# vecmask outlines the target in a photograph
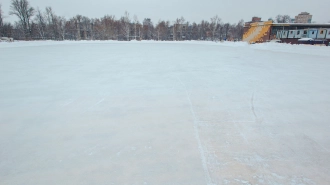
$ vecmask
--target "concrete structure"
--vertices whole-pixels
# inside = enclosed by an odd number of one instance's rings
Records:
[[[330,32],[329,34],[330,27],[330,23],[324,24],[302,23],[273,23],[273,21],[266,21],[264,22],[260,21],[256,22],[250,21],[252,22],[246,22],[244,28],[243,41],[251,43],[257,43],[264,42],[275,39],[280,39],[284,42],[289,43],[298,43],[298,38],[313,38],[318,39],[324,38],[328,39],[328,43],[330,40]]]
[[[193,28],[186,23],[184,24],[174,24],[174,26],[170,26],[168,29],[168,31],[170,34],[169,40],[188,40],[190,39],[189,34],[190,36],[191,30]]]
[[[307,12],[302,12],[296,16],[295,17],[295,22],[293,23],[311,23],[312,19],[312,15],[311,15]]]

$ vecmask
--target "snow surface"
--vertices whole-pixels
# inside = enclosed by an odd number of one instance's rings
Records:
[[[0,43],[0,185],[99,184],[218,184],[326,184],[330,183],[330,59],[330,47],[304,46],[273,43],[249,45],[245,43],[183,42],[161,42],[69,41],[60,41]]]

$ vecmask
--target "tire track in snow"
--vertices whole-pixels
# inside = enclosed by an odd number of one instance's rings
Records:
[[[256,121],[257,121],[257,117],[258,118],[255,112],[254,103],[254,91],[251,98],[251,109],[254,115]]]
[[[200,154],[201,159],[206,182],[207,182],[207,185],[213,185],[210,175],[207,165],[206,161],[205,152],[202,145],[198,129],[197,124],[198,126],[198,122],[197,117],[193,108],[192,102],[189,94],[185,85],[178,76],[178,80],[179,80],[181,84],[184,88],[186,95],[188,101],[190,106],[190,111],[193,117],[194,129],[194,131],[195,137],[197,141]]]

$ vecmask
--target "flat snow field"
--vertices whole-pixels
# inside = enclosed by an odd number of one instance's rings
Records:
[[[122,185],[180,185],[242,184],[265,185],[281,184],[298,185],[324,185],[330,183],[330,47],[306,46],[279,44],[264,44],[248,45],[243,43],[185,42],[127,42],[93,41],[69,42],[36,41],[28,42],[0,43],[0,185],[7,185],[109,185],[113,184]]]

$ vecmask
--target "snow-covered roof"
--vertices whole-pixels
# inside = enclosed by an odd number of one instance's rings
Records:
[[[275,40],[270,40],[270,42],[281,42],[281,40],[273,39]]]
[[[315,39],[310,38],[302,38],[297,41],[311,41]]]
[[[290,25],[297,26],[323,26],[327,27],[330,26],[330,23],[320,23],[322,24],[318,23],[274,23],[271,25],[276,26],[292,26]]]

